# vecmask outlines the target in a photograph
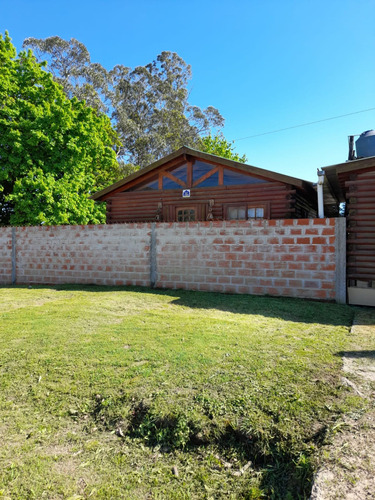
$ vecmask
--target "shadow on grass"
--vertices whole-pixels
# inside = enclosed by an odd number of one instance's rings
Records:
[[[354,324],[359,327],[373,328],[375,334],[375,307],[358,306],[354,306],[355,314],[355,319]]]
[[[138,293],[146,295],[167,296],[172,298],[171,304],[184,307],[210,310],[214,309],[235,314],[250,315],[258,315],[287,321],[338,326],[351,326],[355,309],[351,307],[330,302],[322,302],[296,298],[290,298],[267,296],[227,294],[222,293],[165,289],[156,289],[132,286],[106,286],[66,284],[68,285],[53,285],[49,286],[43,285],[15,285],[0,288],[47,289],[59,291],[79,291],[97,293]]]
[[[340,351],[334,354],[337,355],[335,356],[354,358],[366,358],[375,359],[375,350],[362,350],[360,351]]]
[[[296,454],[292,444],[287,452],[288,446],[284,441],[284,450],[280,449],[281,436],[274,436],[273,443],[267,443],[266,451],[261,439],[255,439],[244,432],[227,425],[226,432],[219,437],[215,443],[224,455],[226,451],[232,452],[235,451],[237,456],[241,457],[242,461],[249,460],[252,468],[256,471],[261,472],[260,490],[264,492],[268,498],[279,499],[308,498],[311,492],[311,488],[314,470],[310,457],[302,453]],[[316,440],[316,444],[320,441],[320,437]]]
[[[213,446],[218,452],[216,465],[221,463],[221,467],[227,468],[229,474],[241,476],[252,471],[261,478],[260,489],[269,498],[277,499],[294,498],[307,498],[310,493],[313,473],[313,466],[309,455],[303,453],[298,443],[288,438],[275,428],[273,435],[266,436],[251,429],[242,429],[229,423],[221,429],[213,422],[200,426],[198,422],[190,420],[188,415],[178,414],[157,415],[148,404],[142,400],[136,401],[129,396],[123,395],[116,400],[112,400],[96,396],[93,410],[89,415],[100,429],[114,433],[121,438],[127,437],[141,439],[146,447],[154,449],[157,445],[159,452],[169,454],[177,449],[194,454],[209,446]],[[325,434],[325,427],[322,431],[308,439],[308,444],[321,445]],[[121,415],[121,406],[128,401],[132,406],[127,416]],[[239,498],[260,498],[258,497],[249,497],[245,489]]]

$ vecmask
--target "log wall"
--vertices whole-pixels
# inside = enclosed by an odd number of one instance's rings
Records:
[[[272,219],[294,218],[296,209],[295,207],[296,201],[295,195],[296,191],[292,186],[277,182],[270,182],[263,184],[236,186],[221,186],[210,188],[200,188],[192,189],[190,198],[182,199],[182,190],[146,191],[139,191],[121,192],[107,198],[107,224],[140,221],[155,221],[158,213],[158,207],[161,202],[160,220],[167,222],[175,222],[175,216],[174,207],[195,204],[202,204],[202,216],[200,220],[206,220],[208,211],[209,199],[214,201],[212,213],[214,220],[224,220],[227,205],[234,205],[244,203],[265,204],[268,208],[267,218]],[[309,216],[313,216],[315,212],[311,207]]]
[[[345,187],[347,199],[347,228],[348,233],[347,238],[347,276],[349,280],[357,280],[367,282],[375,281],[375,170],[370,170],[350,174],[346,178],[345,183]]]

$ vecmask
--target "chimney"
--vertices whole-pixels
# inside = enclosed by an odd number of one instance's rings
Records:
[[[351,161],[355,159],[354,142],[354,136],[349,136],[349,148],[348,161]]]

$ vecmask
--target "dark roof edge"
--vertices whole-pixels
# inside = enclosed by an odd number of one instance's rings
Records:
[[[370,157],[362,158],[359,159],[352,160],[337,164],[327,166],[322,168],[323,171],[335,171],[339,168],[341,172],[345,172],[353,170],[357,170],[370,167],[375,165],[375,156]]]
[[[221,157],[208,153],[206,153],[184,146],[176,151],[137,171],[132,174],[100,191],[93,194],[90,198],[94,200],[98,200],[112,191],[116,190],[131,181],[136,179],[158,167],[176,158],[185,154],[199,158],[203,160],[214,161],[224,166],[235,168],[250,173],[282,182],[294,185],[303,189],[313,189],[313,183],[308,181],[275,172]]]
[[[302,187],[306,183],[312,187],[313,183],[308,181],[272,171],[251,165],[224,158],[211,154],[188,148],[185,148],[189,150],[189,154],[191,154],[200,158],[212,161],[214,160],[223,165],[235,168],[241,169],[247,172],[256,174],[260,176],[267,177],[275,178],[275,180],[281,180],[281,181]]]

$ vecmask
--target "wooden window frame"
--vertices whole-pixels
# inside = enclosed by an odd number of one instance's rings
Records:
[[[269,202],[263,203],[246,203],[226,204],[224,207],[225,220],[268,220],[270,217]],[[245,208],[245,213],[246,215],[244,219],[229,219],[228,214],[230,208]],[[262,208],[264,216],[260,218],[254,217],[248,217],[248,210],[253,208],[256,209]]]
[[[245,203],[238,203],[236,204],[231,204],[225,205],[225,219],[228,220],[246,220],[247,218],[247,204]],[[229,218],[229,210],[234,208],[237,209],[244,209],[245,213],[245,218],[241,219]]]
[[[175,221],[178,222],[191,222],[189,221],[178,221],[178,212],[180,211],[193,210],[195,215],[194,221],[195,221],[199,220],[198,207],[196,204],[192,205],[188,204],[190,205],[183,205],[175,206],[175,211],[174,209],[175,215]]]

